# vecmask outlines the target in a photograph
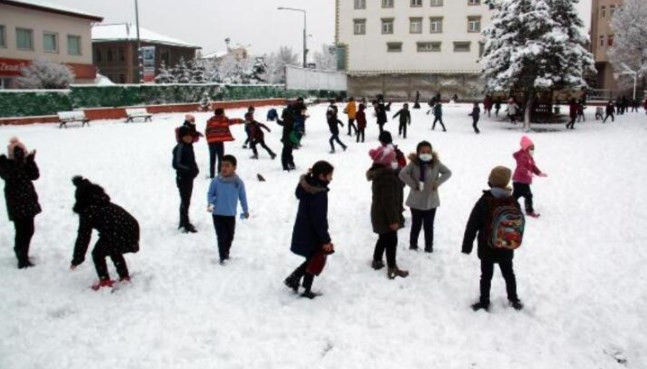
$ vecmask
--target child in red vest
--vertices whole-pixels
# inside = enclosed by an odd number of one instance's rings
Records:
[[[225,116],[224,109],[220,108],[215,108],[215,115],[207,121],[205,133],[206,136],[210,154],[210,178],[214,178],[216,163],[216,157],[218,162],[217,171],[220,172],[222,159],[224,155],[224,143],[230,141],[235,141],[230,131],[230,125],[245,123],[243,119],[230,119]]]

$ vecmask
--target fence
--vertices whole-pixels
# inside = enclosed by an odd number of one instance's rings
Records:
[[[327,71],[307,69],[291,66],[286,66],[286,88],[289,90],[309,90],[346,91],[347,89],[347,77],[345,72]]]
[[[198,103],[206,93],[211,101],[224,101],[277,98],[291,98],[299,96],[309,96],[321,98],[332,98],[338,95],[338,91],[316,89],[312,90],[287,90],[284,85],[232,85],[210,84],[161,84],[153,85],[84,86],[76,84],[67,90],[0,90],[0,117],[16,117],[50,115],[60,111],[87,108],[136,106],[141,105],[154,105],[188,103]]]

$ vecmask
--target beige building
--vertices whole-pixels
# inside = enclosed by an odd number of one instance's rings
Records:
[[[595,66],[598,72],[596,83],[593,87],[597,89],[614,90],[618,87],[615,79],[613,75],[613,69],[607,57],[607,52],[613,44],[614,39],[614,35],[610,25],[611,18],[617,9],[622,6],[623,0],[592,0],[591,39],[592,52],[595,60]]]
[[[9,88],[15,85],[14,80],[20,73],[20,69],[34,60],[43,59],[67,64],[75,73],[78,83],[93,81],[96,77],[96,70],[92,62],[91,25],[96,22],[101,22],[102,18],[94,15],[60,6],[54,5],[44,5],[42,1],[28,0],[0,0],[0,88]]]
[[[373,96],[379,92],[393,98],[412,98],[419,90],[424,99],[440,92],[444,98],[457,94],[461,97],[475,97],[480,95],[482,83],[479,79],[481,69],[480,60],[484,50],[482,31],[490,22],[491,12],[482,0],[336,0],[336,40],[340,65],[348,73],[349,95]]]

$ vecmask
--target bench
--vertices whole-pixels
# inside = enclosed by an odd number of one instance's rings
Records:
[[[87,124],[89,126],[90,121],[85,115],[84,111],[66,111],[62,112],[58,112],[57,115],[60,122],[59,128],[63,127],[68,128],[67,123],[74,122],[82,122],[82,127]]]
[[[127,118],[125,122],[127,123],[129,122],[133,122],[134,119],[139,118],[144,118],[144,121],[151,121],[152,114],[148,113],[147,109],[145,108],[127,108],[126,111]]]

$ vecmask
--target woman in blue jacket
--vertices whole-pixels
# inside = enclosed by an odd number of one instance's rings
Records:
[[[297,268],[284,282],[288,287],[298,293],[302,277],[305,290],[302,296],[312,299],[317,296],[311,290],[315,274],[320,273],[325,262],[326,255],[333,253],[334,249],[328,230],[327,212],[328,208],[328,186],[332,179],[334,167],[326,161],[318,161],[312,168],[308,174],[302,176],[295,192],[296,197],[300,201],[292,236],[291,251],[296,254],[305,257],[306,261]]]

